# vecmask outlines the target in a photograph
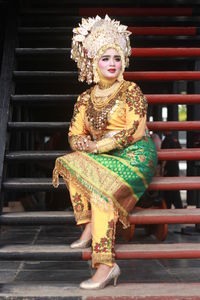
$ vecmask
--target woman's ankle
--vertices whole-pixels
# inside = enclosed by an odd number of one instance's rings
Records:
[[[111,266],[109,266],[104,264],[100,264],[98,267],[98,268],[92,278],[92,279],[94,282],[98,282],[102,281],[106,278],[109,273],[111,268],[113,267]]]
[[[82,240],[87,240],[91,239],[92,236],[91,231],[91,222],[86,224],[84,229],[80,238]]]

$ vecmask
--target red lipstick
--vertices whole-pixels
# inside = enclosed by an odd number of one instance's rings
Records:
[[[110,71],[108,72],[115,73],[116,69],[112,68],[111,68],[107,70]]]

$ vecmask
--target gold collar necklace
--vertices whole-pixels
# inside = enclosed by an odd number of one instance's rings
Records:
[[[119,87],[120,85],[121,87],[121,82],[115,81],[110,87],[102,90],[99,86],[100,85],[96,85],[94,88],[94,96],[96,97],[100,97],[102,98],[107,97],[113,94]]]
[[[107,95],[101,95],[106,93],[105,92],[105,90],[101,91],[100,95],[98,97],[98,87],[97,85],[92,89],[91,94],[91,102],[92,102],[95,109],[100,110],[108,105],[109,102],[116,97],[117,93],[119,92],[122,87],[124,83],[124,81],[120,82],[118,82],[115,84],[110,88],[106,90],[107,92],[109,89],[109,94]]]

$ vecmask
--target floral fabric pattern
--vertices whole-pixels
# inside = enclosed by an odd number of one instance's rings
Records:
[[[115,224],[113,220],[112,219],[109,223],[108,221],[108,228],[106,234],[106,236],[101,238],[100,242],[95,244],[93,251],[97,253],[112,253],[114,249],[114,238],[113,238],[115,230]]]
[[[74,204],[74,210],[79,213],[83,211],[84,207],[83,202],[82,204],[81,194],[76,193],[72,199],[72,200]]]

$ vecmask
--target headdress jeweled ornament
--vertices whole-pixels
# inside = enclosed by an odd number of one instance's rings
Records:
[[[122,69],[124,72],[124,68],[128,66],[129,62],[128,56],[132,55],[131,54],[131,50],[129,36],[131,32],[127,30],[127,26],[121,25],[119,21],[112,20],[106,15],[104,19],[98,16],[94,18],[82,19],[82,23],[78,27],[73,29],[72,47],[71,52],[71,57],[77,64],[79,71],[79,80],[82,81],[86,80],[89,85],[93,82],[98,82],[98,76],[96,70],[97,62],[103,53],[105,51],[109,48],[115,48],[119,53],[122,59]]]

